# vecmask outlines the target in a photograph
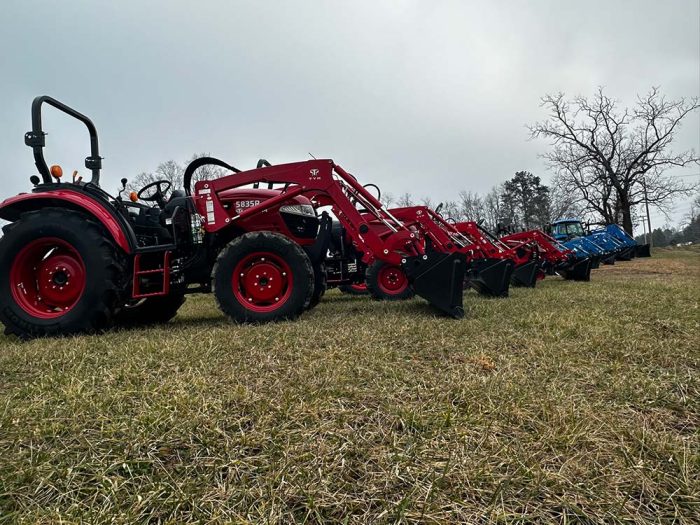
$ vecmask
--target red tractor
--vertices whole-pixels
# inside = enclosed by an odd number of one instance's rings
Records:
[[[318,301],[325,289],[326,271],[324,267],[333,228],[329,216],[317,216],[316,207],[329,206],[358,251],[362,265],[377,260],[400,267],[415,292],[452,317],[462,317],[462,283],[467,266],[464,254],[435,250],[420,232],[408,228],[350,175],[331,160],[316,160],[273,166],[262,160],[255,170],[242,171],[214,158],[197,159],[185,169],[184,188],[171,191],[171,181],[162,180],[146,185],[131,199],[122,198],[127,180],[122,178],[122,189],[115,198],[100,187],[101,160],[96,129],[90,119],[51,97],[37,97],[32,104],[32,130],[25,135],[25,143],[32,148],[40,177],[32,175],[33,190],[0,202],[0,218],[8,221],[0,245],[0,320],[8,333],[24,338],[98,331],[117,323],[166,321],[175,315],[187,293],[212,292],[221,310],[235,322],[261,322],[295,318]],[[90,134],[91,152],[84,165],[93,173],[89,183],[76,176],[64,182],[59,166],[48,167],[43,154],[45,139],[40,111],[45,103],[84,123]],[[191,183],[195,170],[206,164],[220,165],[233,173],[220,179]],[[390,233],[378,235],[371,223],[379,221]]]

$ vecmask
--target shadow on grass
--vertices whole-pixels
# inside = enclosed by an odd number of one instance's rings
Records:
[[[213,328],[218,328],[233,325],[235,324],[222,314],[217,316],[177,317],[170,321],[162,323],[153,323],[138,325],[116,326],[109,332],[116,333],[126,333],[143,331],[144,329],[163,328],[186,328],[191,327],[204,328],[208,327]]]

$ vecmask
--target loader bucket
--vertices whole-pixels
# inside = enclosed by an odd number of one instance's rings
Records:
[[[632,247],[628,248],[623,248],[621,252],[616,256],[617,260],[624,261],[629,261],[631,260],[633,256],[633,252],[635,251],[635,247]]]
[[[579,281],[589,281],[592,267],[592,262],[591,258],[586,258],[575,262],[565,269],[561,270],[560,273],[565,279]]]
[[[497,297],[507,297],[508,295],[510,281],[514,266],[514,262],[510,259],[502,259],[486,258],[484,259],[476,259],[470,262],[467,272],[467,277],[470,286],[483,295]]]
[[[434,252],[421,256],[407,257],[402,265],[405,273],[411,283],[416,294],[424,298],[432,305],[453,318],[458,319],[464,317],[462,284],[463,284],[466,267],[466,258],[464,254],[456,253],[442,253]]]
[[[649,244],[646,244],[642,245],[637,245],[635,248],[635,253],[637,257],[651,257],[650,245]]]
[[[537,280],[538,261],[533,260],[515,267],[511,276],[510,282],[513,286],[520,287],[535,287]]]

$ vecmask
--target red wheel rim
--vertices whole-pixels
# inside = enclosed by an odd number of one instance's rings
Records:
[[[237,264],[233,272],[232,281],[233,292],[238,301],[252,311],[263,313],[273,311],[281,307],[288,299],[291,294],[293,285],[293,278],[291,270],[286,261],[278,255],[267,252],[256,252],[245,257]]]
[[[41,238],[33,241],[20,250],[12,264],[10,272],[10,286],[14,301],[27,313],[35,318],[50,319],[59,317],[70,311],[79,301],[85,289],[86,283],[85,267],[81,256],[71,244],[59,238]]]
[[[378,271],[378,284],[380,289],[385,293],[391,295],[401,294],[408,286],[408,280],[400,267],[391,265],[385,265]]]
[[[352,284],[350,287],[351,289],[357,292],[363,293],[367,291],[367,289],[366,284],[362,283],[355,283],[357,284]]]

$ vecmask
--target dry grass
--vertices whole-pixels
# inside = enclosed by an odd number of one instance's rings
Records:
[[[231,522],[236,523],[442,523],[447,522],[698,523],[700,519],[700,400],[699,304],[700,252],[665,251],[648,260],[638,260],[596,270],[591,283],[572,283],[550,277],[535,290],[514,290],[509,300],[486,300],[471,293],[464,299],[471,312],[463,322],[436,318],[421,300],[389,305],[332,293],[298,322],[261,326],[232,326],[218,314],[210,297],[191,297],[175,322],[146,330],[113,332],[102,336],[20,343],[0,336],[0,522],[125,523]]]

